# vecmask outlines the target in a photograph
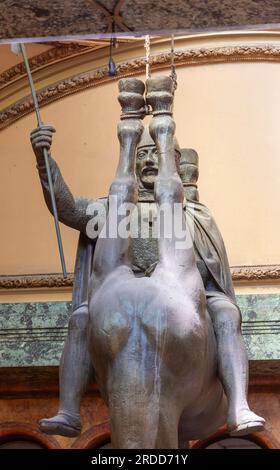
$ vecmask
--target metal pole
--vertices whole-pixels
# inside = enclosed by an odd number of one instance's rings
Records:
[[[56,204],[53,185],[48,156],[48,152],[46,148],[43,148],[43,152],[48,181],[53,213],[57,238],[60,257],[62,270],[64,279],[67,279],[67,274],[64,255],[61,236],[58,217]],[[42,126],[43,124],[41,117],[36,93],[33,80],[30,69],[26,53],[24,44],[20,43],[20,48],[23,59],[26,69],[27,73],[32,96],[35,108],[37,119],[38,127]]]
[[[171,58],[171,75],[170,75],[173,81],[174,85],[174,90],[176,90],[177,86],[177,77],[175,63],[175,58],[174,41],[174,34],[172,34],[171,39],[171,48],[170,52]]]
[[[145,36],[145,41],[144,45],[146,54],[146,80],[151,77],[151,73],[150,58],[150,36],[148,35]]]

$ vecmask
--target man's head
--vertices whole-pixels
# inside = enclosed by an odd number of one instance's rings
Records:
[[[156,146],[153,140],[150,135],[148,126],[145,126],[141,139],[137,148],[136,167],[136,172],[139,183],[141,187],[152,190],[154,186],[155,179],[158,173],[158,158]],[[174,139],[175,152],[175,156],[177,167],[179,173],[180,164],[180,160],[181,152],[178,144],[177,139]]]
[[[199,175],[199,160],[198,155],[196,151],[192,149],[181,149],[181,153],[180,168],[179,174],[183,184],[185,192],[186,200],[194,200],[199,201],[199,196],[197,188],[197,182]]]

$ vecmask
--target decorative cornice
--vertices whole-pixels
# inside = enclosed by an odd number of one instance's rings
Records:
[[[54,288],[73,287],[73,273],[70,273],[65,281],[61,274],[45,274],[23,275],[6,276],[4,275],[0,276],[0,289],[17,289],[40,288]],[[231,267],[231,272],[233,281],[271,281],[280,280],[280,265],[260,265],[256,266],[241,266]]]
[[[61,61],[95,51],[102,48],[109,47],[110,43],[110,39],[105,39],[103,40],[96,41],[91,40],[62,42],[53,42],[50,49],[34,56],[28,59],[31,71],[34,72],[50,66]],[[26,70],[24,64],[21,62],[6,70],[0,74],[0,89],[7,86],[26,75]],[[133,39],[119,38],[117,43],[124,44],[131,43]],[[42,43],[40,44],[47,45],[47,43]]]
[[[145,68],[145,58],[139,58],[126,61],[117,64],[117,76],[113,77],[108,77],[108,70],[107,66],[92,71],[81,73],[59,81],[38,91],[38,100],[41,107],[51,103],[64,97],[81,91],[88,88],[95,87],[113,80],[118,80],[123,77],[132,76],[144,72]],[[188,66],[219,63],[245,61],[280,61],[280,47],[267,45],[249,46],[233,46],[209,48],[188,49],[175,52],[175,62],[177,66]],[[0,112],[0,130],[5,128],[24,116],[33,111],[33,103],[31,97],[28,96],[6,108]],[[170,66],[170,53],[165,52],[151,57],[150,61],[152,70],[164,69]]]
[[[231,268],[231,272],[233,281],[265,281],[280,280],[280,265],[261,265],[259,266],[237,266]]]
[[[29,59],[30,70],[39,70],[56,62],[76,55],[88,50],[92,50],[92,47],[84,46],[79,44],[69,43],[63,44],[56,44],[55,47],[52,47],[48,50],[30,58]],[[20,63],[6,70],[0,74],[0,89],[27,74],[24,64]]]
[[[72,287],[73,283],[73,275],[72,273],[68,275],[66,281],[61,274],[40,274],[28,275],[6,276],[0,276],[0,289],[18,289],[41,288],[55,288]]]

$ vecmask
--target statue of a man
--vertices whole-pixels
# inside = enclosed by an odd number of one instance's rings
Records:
[[[250,410],[247,400],[248,372],[248,360],[241,332],[241,314],[236,302],[227,256],[222,237],[208,208],[199,202],[196,184],[198,176],[198,156],[194,150],[181,149],[176,144],[176,158],[180,160],[181,177],[185,190],[186,201],[185,208],[188,223],[192,230],[194,246],[198,268],[204,284],[207,301],[207,307],[213,323],[218,349],[218,372],[228,400],[228,428],[231,434],[235,436],[263,430],[264,420]],[[88,350],[87,337],[88,315],[88,283],[95,240],[88,239],[87,228],[94,212],[87,210],[88,206],[98,200],[83,198],[74,198],[63,179],[57,164],[50,154],[50,150],[54,128],[50,126],[44,126],[31,132],[31,140],[37,160],[37,166],[46,203],[51,212],[51,203],[43,153],[44,146],[49,152],[49,157],[59,218],[61,222],[81,232],[78,246],[74,278],[72,314],[69,321],[68,337],[66,341],[60,365],[60,404],[58,414],[53,417],[44,419],[40,421],[41,430],[50,434],[59,434],[71,437],[78,435],[81,431],[80,410],[80,401],[91,373],[91,363]],[[154,183],[157,176],[157,150],[146,126],[138,147],[136,169],[139,186],[138,205],[148,216],[150,204],[154,202]],[[147,238],[132,238],[133,270],[136,276],[149,276],[153,271],[158,261],[157,240],[152,234],[151,226],[151,236]],[[101,203],[107,208],[107,200],[102,198]],[[99,232],[103,226],[100,220]]]

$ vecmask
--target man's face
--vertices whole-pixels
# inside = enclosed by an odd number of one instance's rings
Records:
[[[158,174],[158,157],[157,150],[155,146],[145,146],[147,147],[142,147],[137,150],[136,163],[136,174],[138,179],[142,184],[144,188],[149,189],[153,189],[156,178]],[[175,155],[176,165],[179,173],[179,168],[180,156],[176,150]]]
[[[158,160],[157,151],[155,146],[145,146],[147,147],[142,147],[137,150],[136,167],[136,171],[137,177],[141,182],[143,186],[148,189],[152,189],[154,186],[155,179],[158,173]]]

